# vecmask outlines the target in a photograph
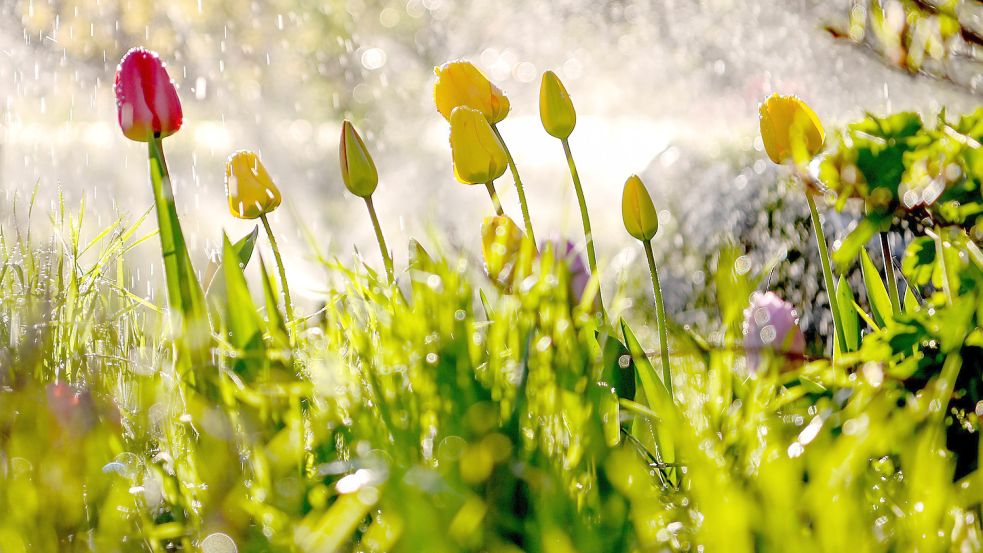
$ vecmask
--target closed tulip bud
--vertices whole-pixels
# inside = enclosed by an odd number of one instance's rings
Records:
[[[641,241],[651,240],[656,234],[658,229],[658,216],[650,196],[640,178],[633,174],[625,183],[622,201],[622,214],[625,227],[629,234]]]
[[[801,361],[805,350],[805,342],[803,334],[798,326],[798,316],[792,305],[770,291],[765,293],[756,292],[752,295],[750,306],[745,310],[744,341],[750,371],[754,372],[758,370],[763,352],[781,355],[788,358],[789,362],[784,363],[782,367],[794,367]]]
[[[347,120],[343,123],[339,149],[342,178],[349,191],[357,196],[366,198],[372,195],[378,185],[378,174],[373,160],[360,136],[351,123]]]
[[[460,182],[467,184],[480,184],[489,182],[503,175],[508,166],[506,153],[503,145],[481,113],[474,109],[462,106],[454,109],[450,119],[450,142],[455,175]]]
[[[281,201],[280,192],[257,155],[250,151],[241,150],[232,154],[226,163],[226,190],[230,211],[234,217],[245,219],[255,219],[272,211],[280,205]]]
[[[488,276],[497,283],[509,289],[516,278],[527,275],[530,271],[535,252],[535,248],[511,218],[503,215],[485,218],[481,227],[482,251]]]
[[[760,105],[759,112],[760,132],[767,154],[774,163],[779,164],[792,159],[797,162],[807,161],[816,155],[823,147],[825,136],[823,127],[818,117],[810,107],[796,97],[773,94]]]
[[[576,113],[570,97],[560,79],[552,71],[548,71],[543,74],[540,92],[540,112],[542,123],[547,133],[561,140],[569,137],[576,124]]]
[[[449,121],[454,109],[459,106],[466,106],[479,111],[492,124],[498,123],[505,118],[511,107],[507,96],[470,62],[460,60],[449,62],[435,69],[434,99],[438,111]]]
[[[134,141],[148,142],[152,139],[166,137],[178,131],[182,123],[182,108],[175,87],[157,54],[142,48],[134,48],[126,53],[118,66],[115,78],[115,90],[119,124],[125,136]]]

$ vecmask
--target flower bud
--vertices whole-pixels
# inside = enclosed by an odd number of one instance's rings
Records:
[[[481,229],[482,251],[488,276],[497,283],[509,290],[516,279],[529,274],[535,254],[535,248],[512,219],[504,215],[485,217]]]
[[[773,94],[762,103],[759,108],[760,133],[767,153],[774,163],[779,164],[791,159],[797,162],[806,162],[817,154],[822,149],[825,138],[824,130],[818,117],[810,107],[796,97]]]
[[[480,184],[489,182],[503,175],[507,168],[507,158],[503,145],[493,131],[488,122],[478,110],[462,106],[454,109],[451,116],[450,143],[455,175],[460,182],[467,184]]]
[[[230,211],[234,217],[245,219],[255,219],[276,209],[281,204],[281,197],[280,192],[257,155],[252,151],[241,150],[232,154],[226,164],[226,190]]]
[[[371,196],[378,184],[378,174],[372,158],[360,136],[351,123],[346,119],[343,123],[339,149],[341,170],[343,181],[350,192],[357,196],[365,198]]]
[[[468,61],[461,60],[449,62],[435,69],[434,99],[438,111],[449,121],[455,107],[466,106],[479,111],[492,125],[504,119],[510,110],[509,100],[499,88],[490,82],[484,74]]]
[[[658,220],[657,213],[650,196],[640,178],[633,174],[627,180],[624,187],[622,203],[622,214],[625,227],[629,234],[641,241],[651,240],[656,234],[658,229]]]
[[[787,357],[789,362],[784,363],[782,367],[793,367],[801,361],[805,350],[805,342],[803,334],[798,326],[798,316],[792,305],[770,291],[765,293],[756,292],[752,294],[750,306],[745,310],[744,335],[744,343],[748,361],[749,371],[757,371],[761,363],[762,350]]]
[[[567,139],[574,129],[576,122],[576,113],[572,102],[564,86],[558,77],[552,71],[548,71],[543,74],[540,92],[540,114],[542,123],[547,133],[559,139]]]
[[[182,108],[175,87],[157,54],[142,48],[133,48],[124,55],[117,69],[115,79],[115,90],[119,124],[125,136],[134,141],[147,142],[154,138],[161,138],[171,135],[180,129],[182,122]]]

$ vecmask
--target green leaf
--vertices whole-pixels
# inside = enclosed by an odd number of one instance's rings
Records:
[[[230,344],[238,350],[239,357],[234,364],[236,372],[254,376],[257,368],[265,361],[265,347],[263,340],[261,321],[249,291],[239,258],[238,252],[235,251],[227,236],[223,232],[223,269],[227,294],[226,309],[226,327]]]
[[[263,286],[267,317],[267,328],[274,346],[282,350],[288,351],[290,348],[290,341],[284,317],[279,310],[278,303],[278,294],[275,285],[274,280],[266,266],[264,260],[260,256],[260,269]]]
[[[647,406],[664,421],[675,419],[675,407],[673,400],[638,341],[626,322],[622,318],[621,325],[627,347],[634,362],[636,373],[642,385],[636,398],[636,402]],[[675,445],[667,425],[662,425],[658,430],[649,418],[636,418],[632,433],[650,448],[654,444],[659,459],[664,462],[672,462],[675,458]]]
[[[879,327],[884,327],[889,321],[893,320],[894,314],[889,295],[885,286],[876,268],[866,250],[861,249],[861,266],[863,278],[868,300],[874,319]]]
[[[206,358],[211,338],[204,294],[192,265],[177,213],[172,189],[160,140],[156,139],[148,142],[150,170],[155,202],[166,279],[168,304],[181,321],[182,344],[194,364],[202,364]]]
[[[919,287],[927,285],[932,279],[936,266],[936,250],[935,243],[930,237],[923,236],[913,239],[906,249],[902,262],[902,270],[908,281]]]
[[[233,244],[232,243],[232,248],[236,253],[243,268],[247,266],[253,253],[258,234],[259,225],[254,225],[253,230],[242,238]]]
[[[860,338],[860,332],[859,317],[855,310],[850,308],[854,303],[854,296],[851,289],[843,275],[840,275],[836,288],[837,301],[841,309],[841,321],[843,325],[843,331],[846,343],[846,352],[854,352],[859,348]]]
[[[912,313],[918,310],[920,304],[917,298],[914,294],[911,287],[909,285],[905,290],[903,301],[903,304],[905,313]]]

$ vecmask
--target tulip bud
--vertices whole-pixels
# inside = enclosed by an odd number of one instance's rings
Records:
[[[658,217],[652,200],[640,178],[633,174],[625,183],[622,202],[622,212],[625,228],[632,236],[641,241],[651,240],[656,234],[658,229]]]
[[[362,139],[349,120],[345,120],[343,123],[339,149],[341,173],[345,185],[351,193],[362,198],[366,198],[372,195],[378,185],[378,174],[373,160]]]
[[[797,161],[807,161],[816,155],[823,147],[825,136],[820,120],[811,108],[795,96],[785,96],[773,94],[760,105],[759,112],[760,132],[767,154],[775,164],[780,164],[790,159]]]
[[[230,211],[234,217],[244,219],[254,219],[271,212],[281,204],[280,192],[257,155],[250,151],[241,150],[232,154],[229,158],[226,165],[226,190]]]
[[[506,153],[503,145],[481,113],[474,109],[462,106],[454,109],[451,116],[450,142],[455,175],[460,182],[467,184],[480,184],[489,182],[503,175],[508,166]]]
[[[142,48],[133,48],[126,53],[118,66],[115,78],[115,90],[118,112],[118,121],[124,135],[134,141],[147,142],[154,138],[161,138],[171,135],[180,129],[182,122],[182,108],[175,87],[157,54]]]
[[[770,291],[765,293],[756,292],[752,295],[750,306],[745,310],[744,341],[750,371],[755,372],[759,367],[763,350],[786,356],[793,362],[782,365],[786,367],[797,365],[804,354],[805,348],[804,336],[798,326],[798,316],[792,305]]]
[[[509,100],[499,88],[490,82],[488,78],[470,62],[461,60],[449,62],[435,69],[434,99],[438,111],[449,121],[455,107],[466,106],[479,111],[492,124],[498,123],[505,118],[510,109]]]
[[[576,113],[572,102],[564,86],[557,76],[552,71],[548,71],[543,74],[540,92],[540,113],[542,122],[547,133],[561,140],[567,139],[574,129],[576,122]]]
[[[494,281],[509,289],[516,278],[526,275],[530,272],[535,249],[520,229],[511,218],[503,215],[484,218],[481,230],[482,242],[482,250],[488,276]]]

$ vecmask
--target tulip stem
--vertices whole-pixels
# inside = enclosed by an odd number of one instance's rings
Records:
[[[586,201],[581,182],[572,154],[567,138],[561,140],[579,204],[585,236],[588,260],[592,276],[600,277],[598,272],[593,238]],[[602,314],[604,311],[603,300],[601,296],[600,288],[598,288],[598,301]]]
[[[657,321],[659,328],[660,345],[663,374],[663,382],[670,396],[673,397],[673,389],[670,365],[670,360],[668,344],[668,338],[667,319],[662,291],[657,269],[654,258],[651,240],[642,240],[644,246],[647,260],[650,271],[656,302],[657,314]]]
[[[379,222],[371,195],[364,198],[364,199],[369,212],[386,269],[389,284],[393,284],[394,280],[394,275],[393,262],[389,254],[381,227]]]
[[[836,339],[841,351],[846,352],[846,341],[836,294],[835,282],[830,262],[827,244],[820,217],[813,195],[806,186],[806,196],[810,210],[812,222],[816,235],[825,286],[832,315]]]
[[[885,275],[888,285],[888,289],[893,311],[895,316],[901,314],[901,304],[893,262],[893,258],[891,254],[888,236],[887,232],[880,232],[879,236],[884,265]]]
[[[509,150],[496,124],[491,125],[496,136],[502,144],[510,170],[512,174],[517,191],[527,236],[535,244],[536,242],[530,217],[523,185],[516,166]]]
[[[494,206],[496,213],[500,216],[504,215],[504,211],[500,201],[496,190],[494,186],[494,181],[488,181],[485,185]]]
[[[267,213],[262,213],[260,218],[271,245],[277,265],[284,298],[286,314],[288,321],[294,321],[292,303],[284,266],[279,248],[268,220]]]

